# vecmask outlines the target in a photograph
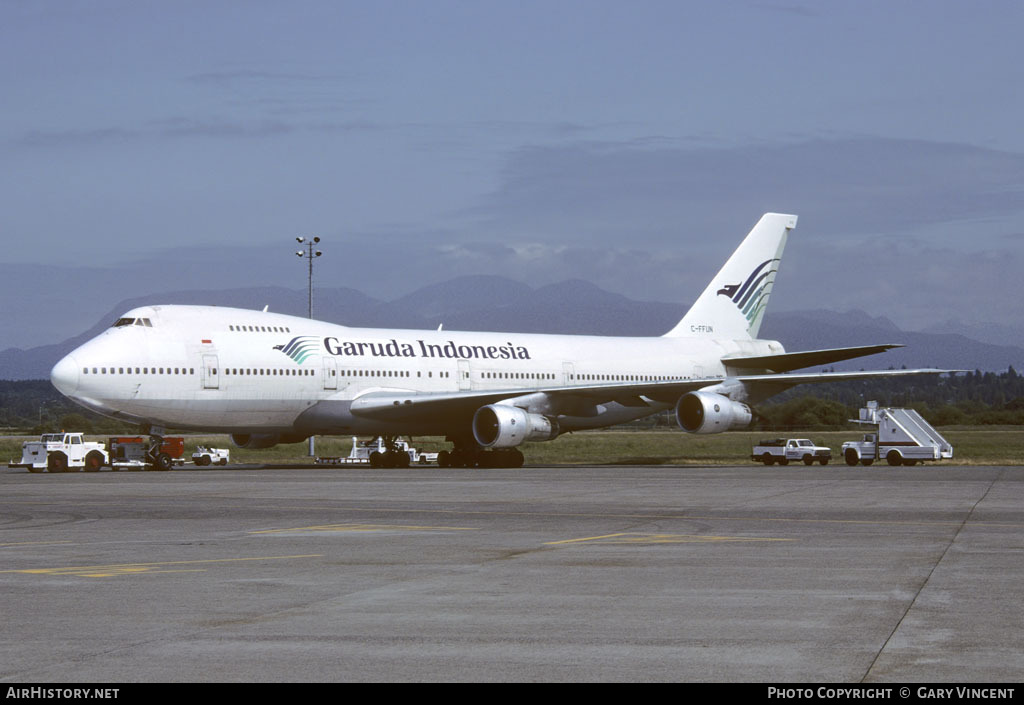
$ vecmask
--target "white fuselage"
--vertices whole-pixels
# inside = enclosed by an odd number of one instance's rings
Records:
[[[197,306],[148,306],[129,311],[116,325],[73,351],[56,365],[51,378],[60,391],[87,407],[110,416],[150,426],[236,433],[454,434],[465,419],[432,414],[394,424],[347,413],[352,399],[385,389],[424,394],[479,390],[507,391],[512,398],[535,390],[623,382],[718,379],[727,374],[722,357],[777,354],[783,347],[775,341],[675,337],[641,338],[353,328],[291,316],[250,310]],[[563,418],[562,430],[601,427],[655,413],[672,405],[652,402],[642,407],[605,404],[598,415]]]

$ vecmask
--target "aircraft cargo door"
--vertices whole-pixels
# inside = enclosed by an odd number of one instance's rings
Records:
[[[202,381],[203,389],[219,389],[219,373],[218,356],[211,354],[203,354],[202,377]]]

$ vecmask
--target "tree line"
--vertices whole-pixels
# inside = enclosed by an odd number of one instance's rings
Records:
[[[949,376],[925,375],[890,378],[879,378],[819,385],[804,385],[779,395],[757,409],[766,423],[781,426],[801,426],[816,419],[819,426],[845,426],[845,419],[857,418],[857,411],[873,399],[881,406],[914,408],[933,425],[1024,425],[1024,378],[1011,367],[1004,373],[974,371]]]

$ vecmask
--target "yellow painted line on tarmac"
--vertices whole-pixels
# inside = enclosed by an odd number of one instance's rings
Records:
[[[625,533],[616,533],[604,535],[547,542],[544,545],[561,545],[587,543],[607,543],[640,545],[674,543],[709,543],[732,542],[782,542],[795,541],[796,539],[765,537],[726,536],[704,535],[668,534]]]
[[[176,572],[203,572],[205,568],[188,568],[176,566],[193,566],[253,561],[288,560],[321,557],[323,554],[309,554],[305,555],[276,556],[178,561],[82,566],[70,566],[53,568],[12,569],[0,570],[0,574],[7,573],[17,573],[33,575],[86,577],[95,578],[112,577],[128,575]]]
[[[348,523],[277,529],[260,530],[249,532],[251,534],[274,534],[300,532],[368,532],[391,531],[468,531],[477,529],[469,527],[401,525],[376,524]]]

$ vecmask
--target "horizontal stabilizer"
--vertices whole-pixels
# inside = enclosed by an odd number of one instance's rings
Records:
[[[744,370],[769,370],[775,372],[783,372],[832,363],[849,359],[880,353],[893,348],[904,347],[899,344],[882,344],[878,345],[828,349],[752,357],[722,358],[722,362],[729,367]]]
[[[917,375],[951,374],[963,371],[960,370],[928,369],[902,369],[900,370],[834,372],[824,373],[772,374],[741,376],[735,379],[740,382],[746,390],[746,402],[755,404],[794,386],[800,385],[898,377]]]

